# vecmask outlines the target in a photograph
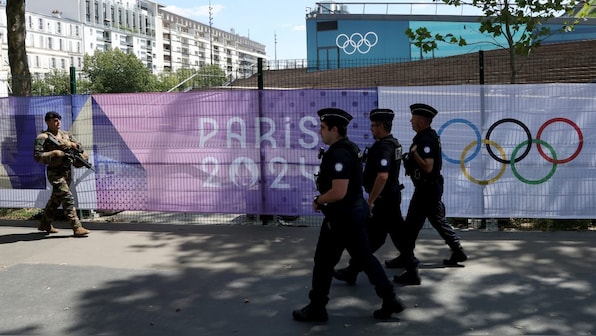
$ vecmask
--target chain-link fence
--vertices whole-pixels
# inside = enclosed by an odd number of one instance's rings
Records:
[[[262,75],[264,88],[357,88],[381,86],[404,86],[496,84],[565,83],[584,83],[596,81],[596,41],[576,42],[544,45],[533,50],[529,56],[514,55],[514,67],[508,50],[497,50],[472,53],[458,56],[411,61],[404,60],[374,59],[365,61],[337,63],[339,69],[317,70],[324,67],[315,62],[299,62],[295,60],[270,62]],[[234,81],[231,87],[258,88],[258,75],[249,78]]]

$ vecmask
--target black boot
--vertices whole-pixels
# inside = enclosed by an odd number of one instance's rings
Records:
[[[328,320],[328,315],[325,306],[317,305],[310,303],[301,309],[293,311],[293,316],[294,320],[304,322],[324,322]]]
[[[417,267],[413,269],[409,269],[404,272],[398,276],[394,276],[394,282],[395,282],[404,286],[415,285],[420,285],[421,283],[421,279],[418,273]]]
[[[355,285],[358,274],[359,273],[355,271],[348,266],[348,267],[342,269],[334,270],[333,275],[334,278],[338,280],[346,282],[349,285]]]
[[[385,261],[385,266],[388,268],[404,268],[408,266],[408,263],[403,257],[399,256],[398,257],[388,260]]]
[[[446,266],[457,266],[459,262],[463,262],[467,260],[468,258],[460,244],[454,248],[452,248],[452,253],[449,259],[444,259],[442,263]]]
[[[375,310],[373,316],[377,319],[385,320],[390,319],[393,313],[399,313],[406,309],[405,305],[402,301],[395,297],[383,301],[381,309]]]

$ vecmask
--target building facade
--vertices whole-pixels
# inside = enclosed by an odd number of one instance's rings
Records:
[[[441,2],[430,3],[343,3],[330,1],[318,3],[316,8],[306,14],[307,48],[307,61],[309,70],[320,70],[375,65],[416,60],[427,58],[444,57],[464,54],[481,50],[493,50],[507,45],[504,37],[494,38],[479,32],[481,15],[476,8],[471,6],[459,8],[448,6]],[[576,26],[574,31],[568,32],[560,31],[568,19],[564,18],[550,19],[547,25],[553,34],[542,43],[565,42],[596,39],[596,19],[587,19]],[[445,35],[449,33],[466,40],[467,45],[461,46],[454,44],[438,42],[438,48],[429,53],[425,53],[410,40],[404,32],[409,28],[414,31],[422,27],[427,28],[431,33]]]
[[[212,64],[219,66],[231,78],[245,77],[255,72],[258,57],[266,59],[265,45],[231,32],[227,32],[164,10],[162,5],[148,0],[62,0],[58,1],[36,0],[27,0],[25,17],[27,30],[26,43],[29,66],[32,76],[41,77],[53,71],[67,71],[71,67],[81,70],[83,66],[84,55],[91,55],[97,50],[119,49],[135,55],[152,73],[157,74],[163,71],[175,71],[182,68],[197,68]],[[10,71],[7,52],[7,39],[6,0],[0,0],[0,81],[4,78],[8,78]]]
[[[232,31],[228,32],[215,28],[210,25],[201,23],[167,11],[162,8],[159,12],[162,20],[163,54],[163,70],[174,71],[181,68],[196,68],[208,65],[217,65],[229,76],[236,78],[243,78],[254,73],[256,69],[257,59],[262,58],[266,59],[265,45],[241,36]]]

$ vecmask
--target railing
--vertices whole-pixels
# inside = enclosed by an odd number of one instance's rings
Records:
[[[452,15],[465,16],[469,15],[473,16],[482,15],[482,10],[468,2],[462,2],[460,6],[455,6],[446,4],[441,1],[394,2],[333,2],[317,2],[315,9],[307,8],[307,18],[321,14],[367,14],[392,15]]]

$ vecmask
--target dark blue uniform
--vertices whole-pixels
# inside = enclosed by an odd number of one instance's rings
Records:
[[[369,213],[369,208],[363,196],[362,189],[362,175],[361,164],[358,154],[358,147],[346,138],[333,144],[323,156],[317,181],[318,189],[321,194],[329,190],[333,179],[349,179],[347,195],[340,201],[328,204],[324,212],[325,217],[321,226],[320,234],[315,253],[312,286],[309,296],[312,303],[326,304],[333,274],[333,269],[340,259],[344,249],[348,251],[351,257],[357,264],[362,265],[362,269],[368,276],[370,281],[375,287],[377,295],[384,299],[390,299],[395,297],[393,286],[387,277],[381,265],[371,251],[366,230],[366,224]]]
[[[413,139],[412,147],[417,146],[416,152],[422,159],[433,158],[433,170],[429,173],[424,172],[416,163],[413,157],[403,161],[407,173],[410,177],[415,187],[406,217],[406,235],[401,253],[404,259],[411,262],[410,267],[417,267],[418,261],[414,255],[415,242],[426,218],[450,247],[454,251],[461,251],[460,239],[446,219],[445,208],[442,198],[444,181],[440,173],[442,166],[441,146],[439,136],[431,127],[417,133]]]
[[[402,156],[402,151],[400,143],[392,136],[390,135],[375,142],[368,152],[364,172],[364,186],[366,191],[370,193],[378,173],[388,173],[388,179],[380,195],[375,201],[372,211],[373,217],[369,219],[368,229],[371,248],[375,253],[384,243],[388,233],[395,246],[399,249],[399,235],[398,230],[403,227],[404,223],[401,211],[401,191],[403,187],[399,180],[399,174]]]
[[[393,286],[387,277],[381,265],[371,251],[366,230],[366,224],[369,213],[369,207],[363,196],[362,187],[362,169],[358,146],[345,137],[347,131],[346,127],[352,118],[347,112],[336,108],[325,108],[317,112],[321,119],[321,137],[325,143],[330,145],[328,151],[323,153],[319,173],[316,180],[320,195],[315,198],[312,207],[323,212],[324,216],[315,252],[312,282],[312,287],[309,293],[310,303],[303,308],[292,311],[293,319],[300,321],[327,321],[328,317],[326,307],[335,265],[340,259],[345,248],[353,259],[360,265],[375,288],[377,295],[383,299],[381,309],[375,310],[373,316],[378,319],[389,319],[393,313],[399,313],[405,309],[405,305],[396,298]],[[340,199],[332,197],[333,201],[325,203],[327,194],[335,194],[337,190],[333,189],[333,180],[348,181],[345,195]],[[323,205],[317,200],[323,195]],[[342,194],[345,186],[342,182],[341,190]]]
[[[399,230],[403,230],[404,222],[401,211],[401,191],[403,187],[399,180],[399,173],[401,165],[402,147],[398,140],[389,135],[376,141],[367,151],[363,176],[363,184],[366,192],[370,193],[373,187],[376,178],[379,173],[388,173],[388,178],[380,194],[375,201],[372,210],[372,217],[368,218],[367,230],[371,249],[374,254],[384,243],[388,234],[398,250],[400,245],[399,240],[401,235]],[[351,258],[349,267],[337,271],[334,275],[337,279],[354,283],[357,275],[363,268]]]

